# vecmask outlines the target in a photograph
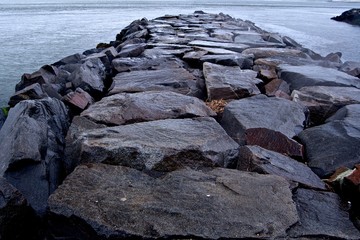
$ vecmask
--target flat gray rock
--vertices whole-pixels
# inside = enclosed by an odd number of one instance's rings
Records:
[[[160,178],[153,178],[146,174],[137,170],[124,167],[99,164],[88,164],[79,167],[71,174],[49,199],[49,206],[54,233],[57,238],[70,238],[76,236],[82,240],[86,236],[91,236],[97,239],[140,238],[144,239],[163,238],[175,239],[181,237],[186,237],[208,239],[274,239],[286,236],[286,230],[298,221],[297,212],[288,183],[282,178],[270,175],[261,175],[234,170],[218,168],[208,172],[200,172],[188,169],[172,172]],[[70,218],[78,221],[69,221]]]
[[[255,95],[260,94],[260,90],[255,85],[263,82],[257,78],[257,72],[250,70],[241,70],[240,67],[223,66],[206,62],[203,65],[203,71],[209,100],[224,99],[238,99]]]
[[[217,48],[221,48],[232,51],[241,53],[243,51],[247,48],[249,48],[249,46],[244,44],[236,43],[238,44],[233,43],[223,42],[216,42],[199,40],[195,40],[188,43],[190,46],[209,47]]]
[[[316,174],[322,178],[324,178],[335,172],[338,168],[343,166],[351,168],[360,163],[360,157],[359,153],[360,145],[360,107],[359,103],[354,105],[349,105],[338,110],[325,124],[307,129],[299,134],[299,139],[305,146],[308,165]]]
[[[360,89],[349,87],[318,86],[313,86],[309,87],[304,87],[299,90],[294,90],[291,95],[294,102],[299,102],[307,107],[310,111],[310,121],[315,124],[319,124],[324,123],[324,121],[342,107],[352,104],[360,104]]]
[[[137,122],[150,121],[163,119],[176,118],[199,117],[215,116],[216,115],[211,109],[206,106],[204,102],[195,97],[187,96],[173,92],[165,91],[148,91],[150,92],[145,92],[130,94],[116,94],[105,98],[89,107],[88,109],[81,113],[81,116],[85,117],[95,122],[105,124],[110,126],[119,125]]]
[[[290,236],[295,238],[308,237],[311,239],[319,239],[320,237],[323,239],[360,239],[360,233],[349,219],[349,213],[343,209],[341,199],[337,194],[329,192],[320,192],[304,189],[298,189],[294,197],[297,206],[300,219],[299,223],[294,226],[289,232]]]
[[[305,121],[304,107],[298,103],[293,102],[285,99],[273,97],[270,98],[263,95],[258,95],[253,97],[232,101],[225,108],[221,124],[230,136],[241,145],[258,145],[267,149],[287,154],[291,156],[302,157],[302,149],[301,145],[291,139],[303,130]]]
[[[272,57],[279,56],[300,57],[304,57],[305,54],[302,51],[294,49],[286,48],[268,48],[264,47],[262,48],[249,48],[243,51],[242,53],[245,54],[253,54],[255,58],[255,59],[262,58],[267,58]]]
[[[266,174],[271,174],[280,176],[292,182],[298,183],[304,186],[312,188],[326,190],[325,184],[321,180],[308,166],[284,155],[271,151],[265,149],[258,146],[248,146],[250,145],[240,147],[239,152],[239,158],[237,166],[237,169],[245,171],[251,171]]]
[[[283,65],[278,66],[279,77],[289,83],[291,90],[298,90],[303,87],[308,86],[334,86],[353,87],[360,88],[360,79],[342,72],[335,69],[318,66],[310,65],[297,66]]]
[[[179,168],[190,167],[195,169],[203,167],[223,166],[227,167],[234,166],[238,151],[238,144],[230,138],[217,122],[212,118],[197,118],[193,119],[174,119],[162,120],[119,126],[85,131],[81,133],[75,143],[80,151],[75,151],[69,155],[83,163],[91,162],[104,163],[127,166],[141,170],[171,171]]]
[[[199,60],[201,62],[208,62],[216,64],[218,64],[226,66],[238,66],[242,69],[251,69],[253,65],[253,56],[251,55],[245,55],[241,54],[233,55],[235,54],[230,54],[228,55],[205,55],[200,57]]]
[[[117,74],[114,78],[114,88],[108,93],[111,95],[118,93],[131,93],[149,91],[162,91],[164,90],[177,92],[186,95],[196,96],[200,91],[197,87],[197,78],[188,71],[182,68],[165,68],[167,69],[149,70],[137,71],[129,72],[125,72]]]

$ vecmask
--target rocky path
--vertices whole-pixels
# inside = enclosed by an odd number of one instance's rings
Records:
[[[360,149],[360,81],[359,77],[360,63],[341,63],[340,53],[332,53],[325,57],[302,47],[292,39],[264,31],[252,23],[221,14],[209,14],[199,11],[189,15],[166,16],[151,20],[137,20],[121,31],[113,42],[65,58],[46,66],[31,74],[24,74],[9,102],[11,108],[0,130],[0,239],[155,239],[360,239],[359,222]]]

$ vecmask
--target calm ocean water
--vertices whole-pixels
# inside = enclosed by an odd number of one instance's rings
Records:
[[[214,0],[129,0],[125,1],[119,0],[92,0],[88,1],[82,0],[27,0],[0,0],[0,54],[1,58],[0,71],[0,106],[5,105],[10,95],[14,93],[14,87],[23,73],[35,71],[43,65],[52,63],[66,56],[95,47],[100,42],[108,42],[115,39],[115,35],[132,21],[144,17],[151,19],[167,14],[188,14],[198,10],[214,13],[222,12],[237,18],[253,21],[260,27],[268,31],[275,32],[292,37],[306,47],[310,48],[323,55],[339,51],[343,53],[343,59],[360,61],[360,49],[359,45],[360,33],[360,28],[343,23],[332,21],[330,17],[340,14],[344,11],[355,7],[360,8],[360,2],[329,2],[324,0],[302,1],[237,0],[222,1]]]

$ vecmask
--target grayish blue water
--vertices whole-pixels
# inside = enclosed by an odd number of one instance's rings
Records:
[[[125,1],[97,0],[84,1],[78,0],[27,0],[0,0],[0,54],[1,58],[0,71],[0,106],[5,105],[10,95],[14,93],[14,87],[23,73],[35,71],[43,65],[52,63],[66,56],[95,47],[100,42],[108,42],[114,40],[117,33],[134,20],[144,17],[151,19],[167,14],[188,14],[198,10],[214,13],[223,12],[234,17],[252,21],[265,30],[290,36],[305,46],[325,55],[331,52],[343,51],[343,59],[360,61],[360,50],[359,46],[360,28],[343,23],[332,21],[330,17],[340,14],[344,11],[354,7],[360,8],[360,2],[330,2],[322,0],[304,1],[278,1],[260,0],[254,1],[228,0],[169,0],[165,1],[159,0],[129,0]]]

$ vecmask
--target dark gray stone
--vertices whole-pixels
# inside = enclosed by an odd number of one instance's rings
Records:
[[[238,66],[242,69],[251,69],[253,65],[253,56],[251,55],[245,55],[241,54],[235,55],[231,54],[229,55],[209,55],[201,56],[199,60],[201,61],[199,62],[207,62],[228,66]]]
[[[224,55],[234,54],[237,55],[239,54],[239,52],[231,51],[226,49],[220,48],[204,47],[200,47],[196,46],[196,48],[194,45],[194,49],[199,51],[203,51],[207,52],[207,54]]]
[[[304,186],[312,188],[326,190],[325,184],[320,179],[308,166],[284,155],[271,151],[265,149],[258,146],[242,146],[239,150],[240,153],[238,162],[237,167],[239,170],[256,172],[264,174],[271,174],[280,176],[292,182],[298,183]]]
[[[47,198],[56,188],[61,182],[63,177],[62,164],[63,151],[65,143],[65,136],[68,126],[68,122],[67,111],[64,104],[56,99],[45,98],[40,100],[32,100],[22,101],[9,111],[8,117],[0,131],[0,176],[4,177],[13,185],[22,192],[30,204],[37,212],[41,214],[45,213]]]
[[[101,96],[104,92],[105,88],[104,82],[106,75],[105,71],[105,67],[101,60],[97,58],[93,58],[88,60],[82,64],[80,68],[75,71],[69,76],[69,80],[72,82],[75,88],[79,87],[86,91],[91,95],[95,97]]]
[[[353,87],[360,88],[360,79],[342,72],[335,69],[327,68],[319,66],[308,65],[300,66],[280,65],[278,69],[279,71],[279,78],[289,83],[291,90],[297,90],[303,87],[308,86],[334,86]]]
[[[306,111],[302,105],[285,99],[272,97],[270,98],[263,95],[259,95],[248,98],[233,101],[228,104],[225,108],[221,122],[222,126],[233,139],[241,145],[258,145],[264,148],[296,157],[302,157],[302,146],[292,139],[294,137],[303,130],[306,118],[304,112]]]
[[[42,67],[37,71],[31,74],[26,74],[22,75],[21,80],[15,87],[15,91],[17,92],[27,87],[36,83],[42,84],[49,83],[56,83],[56,79],[59,72],[59,70],[54,66],[48,65],[46,65]]]
[[[187,96],[173,92],[163,91],[148,91],[150,92],[145,92],[130,94],[118,94],[103,98],[102,100],[94,104],[82,113],[81,116],[85,117],[95,122],[105,124],[110,126],[119,125],[137,122],[150,121],[163,119],[176,118],[199,117],[215,116],[216,114],[207,107],[204,102],[194,97]]]
[[[111,95],[118,93],[123,93],[127,92],[130,93],[148,91],[152,91],[167,90],[176,92],[188,95],[194,96],[198,95],[201,90],[197,88],[197,78],[188,71],[182,68],[165,68],[167,69],[149,70],[128,72],[124,72],[117,74],[114,78],[114,88],[108,93]]]
[[[340,16],[336,16],[331,18],[332,19],[338,21],[344,22],[355,25],[359,25],[360,27],[360,9],[358,8],[353,8],[353,9],[343,12]]]
[[[39,99],[47,97],[47,94],[44,93],[40,84],[39,83],[35,83],[29,86],[28,86],[17,92],[12,96],[11,96],[9,101],[8,103],[10,107],[16,106],[15,105],[19,102],[25,100],[35,99]]]
[[[324,123],[325,120],[332,115],[339,109],[347,105],[360,103],[360,89],[348,87],[317,86],[310,87],[304,87],[299,90],[294,90],[292,93],[292,98],[294,102],[299,102],[309,108],[310,114],[310,120],[311,124],[318,125]]]
[[[40,223],[32,209],[29,207],[25,198],[20,191],[10,184],[4,178],[0,177],[0,239],[40,239],[40,236],[38,234]]]
[[[179,68],[184,66],[184,63],[180,60],[176,58],[167,57],[161,58],[156,58],[154,59],[142,57],[137,57],[135,58],[117,58],[113,60],[112,64],[115,70],[120,73],[121,72],[127,72],[143,70],[160,70],[166,68]]]
[[[3,111],[5,110],[2,108],[0,108],[0,131],[3,125],[6,120],[7,116],[7,110]]]
[[[76,141],[81,151],[73,153],[73,160],[79,158],[82,163],[94,162],[128,166],[141,170],[171,171],[179,168],[188,167],[195,168],[218,166],[223,166],[227,167],[234,166],[238,151],[238,144],[231,139],[214,119],[210,118],[197,118],[193,119],[172,119],[147,122],[93,130],[85,131],[81,134]]]
[[[240,67],[223,66],[206,62],[203,65],[203,71],[207,90],[208,100],[225,99],[238,99],[255,95],[260,94],[260,90],[255,86],[263,82],[257,78],[257,72],[250,70],[241,70]]]
[[[329,119],[325,124],[307,129],[300,133],[299,137],[305,148],[308,165],[316,174],[322,178],[329,176],[338,168],[344,166],[349,168],[353,168],[355,164],[360,162],[359,148],[360,148],[360,125],[358,120],[360,117],[360,107],[359,103],[354,105],[349,105],[340,109],[334,116]]]
[[[300,218],[299,223],[294,226],[289,232],[290,236],[295,238],[306,237],[318,239],[360,239],[360,233],[349,219],[349,214],[345,211],[340,198],[337,194],[328,192],[320,192],[304,189],[298,189],[294,196]]]
[[[76,237],[83,240],[85,236],[90,236],[95,239],[139,238],[143,239],[164,238],[174,239],[181,238],[222,239],[273,239],[286,237],[286,230],[298,221],[296,209],[288,183],[282,178],[270,175],[261,175],[234,170],[218,168],[208,172],[201,172],[185,169],[172,172],[161,178],[154,178],[142,172],[124,167],[99,164],[89,164],[78,167],[64,182],[49,199],[49,206],[52,220],[56,223],[51,228],[61,233],[55,237],[64,239]],[[78,219],[78,225],[73,219]],[[58,231],[64,228],[68,231]]]
[[[145,43],[141,43],[139,44],[129,44],[124,46],[121,50],[118,55],[118,57],[137,57],[142,54],[146,47],[146,45]]]

